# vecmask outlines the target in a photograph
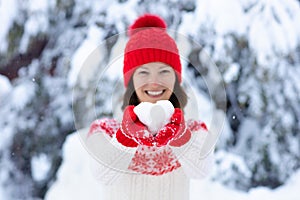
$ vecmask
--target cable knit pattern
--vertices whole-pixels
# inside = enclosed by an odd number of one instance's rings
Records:
[[[192,137],[189,142],[185,145],[181,147],[171,147],[174,153],[177,157],[179,161],[187,176],[191,177],[192,178],[204,178],[209,172],[210,171],[213,164],[213,148],[211,149],[204,149],[202,148],[205,141],[208,136],[209,132],[201,128],[201,129],[195,132],[193,132]]]
[[[127,174],[122,177],[114,184],[110,186],[105,186],[103,187],[105,194],[105,200],[160,200],[189,200],[189,179],[185,175],[181,168],[170,173],[159,176],[143,175],[129,175]]]
[[[127,169],[133,157],[135,152],[135,148],[129,148],[123,146],[113,138],[107,137],[109,136],[102,132],[98,132],[88,137],[85,136],[86,140],[83,142],[89,152],[93,156],[97,163],[93,163],[97,166],[92,166],[93,171],[96,178],[102,183],[107,185],[112,184],[121,176],[127,173],[132,173],[130,174],[136,173],[132,171]]]

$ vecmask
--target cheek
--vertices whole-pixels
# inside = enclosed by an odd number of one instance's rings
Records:
[[[134,89],[137,90],[141,88],[142,86],[146,84],[146,82],[145,77],[141,77],[136,75],[135,73],[133,76],[133,81]]]
[[[175,84],[175,77],[171,77],[173,78],[167,79],[164,81],[165,88],[166,87],[173,92]]]
[[[140,88],[142,84],[141,81],[133,76],[133,85],[136,92],[139,88]]]
[[[134,89],[139,99],[140,99],[143,94],[142,87],[143,83],[144,84],[141,80],[134,78],[133,79],[133,83]]]
[[[173,72],[171,76],[170,76],[166,79],[165,80],[168,87],[173,91],[175,85],[176,77],[175,72]]]

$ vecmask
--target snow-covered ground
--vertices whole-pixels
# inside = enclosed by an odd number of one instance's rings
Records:
[[[81,143],[79,135],[76,133],[72,133],[67,139],[64,145],[63,150],[64,156],[63,163],[58,172],[58,178],[46,195],[46,200],[57,200],[64,199],[81,200],[86,199],[90,200],[97,199],[97,200],[102,199],[102,191],[101,187],[92,176],[89,163],[91,158],[90,156]],[[212,200],[268,200],[299,200],[300,176],[300,169],[288,180],[286,184],[274,190],[263,187],[256,188],[251,190],[247,193],[230,189],[219,183],[211,181],[210,178],[203,180],[191,180],[191,188],[190,192],[191,196],[191,200],[207,199]]]

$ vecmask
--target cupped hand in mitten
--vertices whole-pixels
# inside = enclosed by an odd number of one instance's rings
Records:
[[[122,131],[126,137],[134,140],[139,144],[149,146],[162,146],[166,145],[175,140],[181,137],[186,131],[186,127],[184,119],[183,111],[178,108],[171,107],[165,102],[161,102],[160,104],[156,104],[148,103],[144,102],[135,107],[131,106],[126,107],[121,125]]]
[[[149,132],[145,124],[142,123],[134,112],[134,110],[133,112],[134,106],[127,106],[124,111],[123,118],[121,125],[121,129],[124,135],[129,138],[134,140],[135,141],[139,144],[148,146],[152,146],[155,142],[154,136]]]
[[[183,112],[181,109],[177,108],[175,108],[175,110],[169,121],[164,127],[159,130],[155,136],[156,145],[159,146],[163,146],[169,144],[172,140],[180,137],[185,133],[186,129]]]

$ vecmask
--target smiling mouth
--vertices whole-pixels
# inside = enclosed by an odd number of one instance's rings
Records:
[[[160,97],[165,91],[166,90],[154,91],[146,90],[145,92],[148,96],[153,97]]]

